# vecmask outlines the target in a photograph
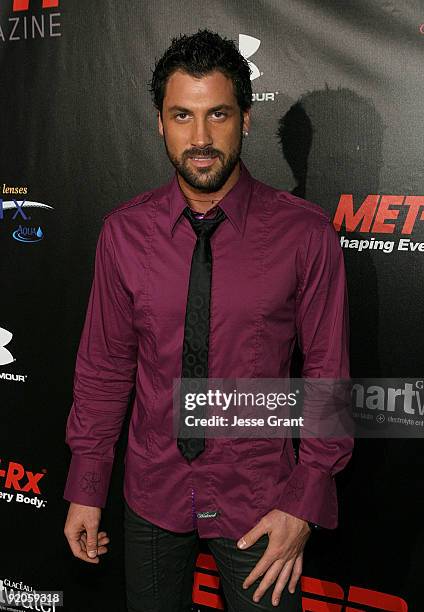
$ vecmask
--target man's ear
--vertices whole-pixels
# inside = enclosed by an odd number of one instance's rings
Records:
[[[251,118],[250,109],[246,110],[248,111],[243,112],[243,132],[247,132],[248,133],[250,129],[250,122]]]
[[[164,134],[163,125],[160,111],[158,111],[158,130],[161,136],[165,135]]]

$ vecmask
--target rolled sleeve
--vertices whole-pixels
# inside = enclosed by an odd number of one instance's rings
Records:
[[[92,506],[105,507],[116,446],[128,406],[129,396],[134,385],[137,362],[137,339],[133,324],[132,296],[123,283],[111,236],[110,220],[106,219],[100,232],[96,249],[94,273],[85,320],[77,354],[73,390],[73,401],[66,425],[66,441],[73,453],[64,493],[65,500]]]
[[[329,219],[325,219],[319,227],[314,228],[309,240],[303,277],[298,291],[296,303],[296,323],[299,345],[303,355],[302,377],[307,378],[321,378],[350,380],[349,361],[349,325],[348,300],[344,260],[337,233]],[[340,437],[302,437],[302,429],[298,462],[294,467],[284,487],[277,508],[288,513],[326,528],[336,528],[338,523],[338,506],[335,475],[345,467],[351,456],[353,448],[353,437],[348,433]],[[314,405],[315,415],[319,413]]]

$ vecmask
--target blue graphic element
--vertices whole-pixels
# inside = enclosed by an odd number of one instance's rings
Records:
[[[29,227],[20,225],[17,230],[12,233],[13,238],[18,241],[27,243],[31,243],[38,242],[42,240],[44,236],[43,232],[40,226],[37,228],[33,227]]]

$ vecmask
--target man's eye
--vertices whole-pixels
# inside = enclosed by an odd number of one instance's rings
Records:
[[[214,117],[219,119],[224,117],[227,115],[224,112],[220,111],[215,111],[213,114]]]
[[[188,114],[186,113],[178,113],[176,116],[177,120],[178,119],[184,120],[187,116],[188,118]]]

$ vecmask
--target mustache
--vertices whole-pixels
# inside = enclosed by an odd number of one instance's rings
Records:
[[[201,149],[197,148],[193,148],[185,151],[183,155],[184,161],[190,157],[219,157],[222,161],[222,156],[223,156],[222,152],[212,147],[211,147]]]

